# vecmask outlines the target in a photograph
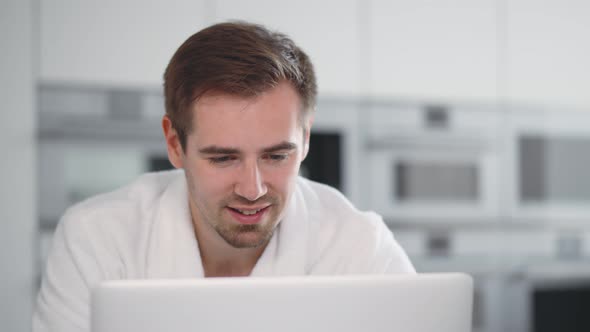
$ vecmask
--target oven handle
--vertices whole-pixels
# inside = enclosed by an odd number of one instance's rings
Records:
[[[446,136],[434,137],[430,136],[426,137],[420,136],[394,136],[378,138],[370,138],[365,141],[365,148],[369,151],[394,150],[444,150],[463,151],[484,152],[494,150],[493,140],[485,137],[463,136],[456,135],[452,136],[444,135]]]

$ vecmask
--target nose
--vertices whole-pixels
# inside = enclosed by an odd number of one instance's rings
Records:
[[[238,195],[245,198],[250,201],[255,201],[267,193],[267,188],[263,178],[258,163],[255,161],[244,163],[239,174],[233,191]]]

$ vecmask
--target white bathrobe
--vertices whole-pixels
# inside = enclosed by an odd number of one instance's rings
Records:
[[[89,330],[90,289],[101,281],[111,279],[194,278],[204,277],[204,273],[188,207],[187,188],[184,174],[181,170],[143,175],[132,184],[114,192],[95,197],[74,206],[66,212],[57,228],[37,302],[33,323],[33,332],[49,331],[64,332]],[[252,272],[253,276],[315,275],[405,273],[415,273],[414,269],[403,249],[398,244],[380,217],[374,213],[357,211],[337,190],[299,177],[286,213]]]

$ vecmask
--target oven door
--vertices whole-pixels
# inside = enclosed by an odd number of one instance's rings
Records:
[[[510,169],[512,177],[512,216],[518,221],[539,221],[581,224],[586,225],[590,212],[590,114],[582,112],[552,112],[533,111],[514,113],[511,119],[511,165]]]
[[[371,207],[390,221],[428,221],[452,222],[459,221],[487,220],[497,215],[498,208],[497,195],[497,156],[486,141],[474,138],[452,138],[448,137],[388,139],[388,144],[374,144],[369,153],[371,197]]]

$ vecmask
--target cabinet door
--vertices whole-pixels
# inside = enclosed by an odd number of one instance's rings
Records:
[[[216,0],[215,17],[216,21],[223,21],[233,19],[240,19],[262,24],[271,29],[275,29],[288,35],[309,55],[314,65],[318,81],[318,88],[320,96],[339,96],[358,95],[360,87],[360,55],[361,51],[359,47],[360,38],[357,19],[357,0],[337,0],[319,1],[307,0],[278,2],[271,0],[254,0],[250,1],[228,0]]]
[[[375,96],[429,100],[475,100],[494,101],[497,97],[497,39],[496,0],[444,0],[440,1],[418,0],[373,0],[371,10],[369,61],[371,65],[370,93]]]
[[[590,85],[590,28],[590,2],[583,0],[512,0],[507,2],[507,97],[514,102],[541,104],[552,106],[590,107],[590,95],[587,90]]]
[[[187,37],[205,26],[205,0],[142,1],[138,0],[128,0],[124,1],[108,0],[98,2],[67,0],[40,0],[40,77],[42,81],[74,83],[89,83],[101,85],[161,87],[163,71],[174,52]]]

